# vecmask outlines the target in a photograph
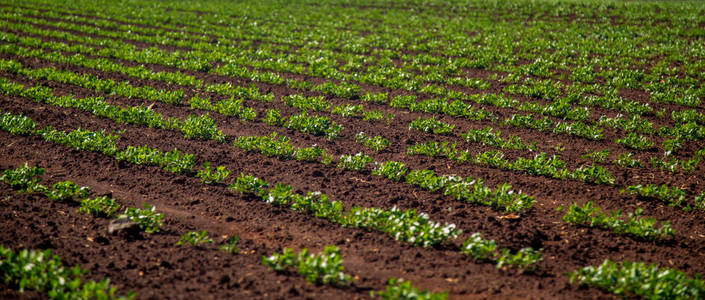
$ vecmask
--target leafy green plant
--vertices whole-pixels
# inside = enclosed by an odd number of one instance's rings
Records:
[[[271,126],[283,126],[285,121],[285,120],[286,119],[282,118],[280,110],[276,109],[268,109],[266,114],[263,120],[266,123]]]
[[[378,208],[371,208],[353,207],[343,218],[341,222],[346,226],[361,228],[375,229],[387,233],[396,239],[425,247],[439,244],[449,239],[457,237],[463,231],[456,229],[454,224],[441,224],[430,220],[428,215],[424,213],[417,213],[416,210],[408,210],[404,211],[394,206],[391,210],[386,210]]]
[[[364,107],[361,105],[342,104],[342,105],[335,106],[331,111],[331,113],[340,115],[344,117],[356,117],[362,114]]]
[[[534,250],[533,248],[528,247],[520,249],[520,250],[512,255],[509,249],[502,249],[501,254],[497,260],[497,268],[501,268],[505,266],[511,266],[526,271],[533,271],[537,268],[536,264],[542,260],[542,255],[541,251]]]
[[[600,125],[589,126],[584,123],[580,121],[569,123],[559,122],[554,128],[553,133],[565,133],[585,138],[591,140],[600,140],[604,138],[603,129],[598,126]]]
[[[237,178],[235,183],[228,186],[228,188],[234,190],[243,194],[253,194],[256,196],[261,197],[266,194],[266,189],[269,185],[269,183],[263,180],[258,178],[251,175],[246,175],[243,173],[241,173],[240,177]]]
[[[201,170],[199,170],[195,176],[198,178],[201,178],[201,181],[206,184],[212,184],[222,182],[229,176],[230,172],[225,166],[219,166],[214,169],[211,169],[210,162],[206,162]]]
[[[415,129],[423,132],[437,134],[451,134],[455,126],[456,125],[447,124],[437,120],[433,117],[428,119],[425,119],[419,116],[419,119],[412,121],[409,126],[409,129]]]
[[[304,97],[295,93],[294,95],[288,95],[283,97],[282,99],[287,105],[301,109],[303,111],[327,111],[330,107],[330,103],[321,96],[313,97]]]
[[[496,256],[497,246],[495,240],[486,240],[482,238],[479,232],[471,235],[464,243],[461,251],[477,260],[488,260],[492,259]]]
[[[87,187],[82,187],[70,181],[62,181],[64,182],[59,182],[53,185],[52,189],[46,192],[47,197],[53,200],[58,201],[79,201],[83,199],[88,198],[90,194],[90,189]]]
[[[582,166],[577,169],[576,168],[570,176],[574,178],[588,183],[601,184],[606,184],[611,185],[615,184],[615,177],[610,174],[604,167],[593,165],[587,166]]]
[[[277,183],[275,186],[269,189],[268,193],[262,196],[263,200],[268,204],[281,205],[289,205],[293,203],[296,195],[293,190],[292,186],[281,183]]]
[[[368,164],[374,162],[373,158],[361,152],[354,155],[341,155],[340,160],[339,158],[338,168],[359,171],[364,170]]]
[[[157,149],[150,148],[146,146],[142,146],[136,147],[132,146],[128,146],[125,150],[116,153],[115,157],[118,161],[123,160],[136,164],[154,165],[159,166],[172,173],[191,173],[194,167],[195,163],[193,154],[183,153],[177,149],[164,153]]]
[[[607,159],[609,157],[610,153],[609,149],[603,149],[605,150],[596,151],[592,151],[580,157],[591,160],[595,163],[604,163]]]
[[[36,125],[33,120],[23,115],[12,115],[9,113],[4,113],[0,118],[0,128],[11,133],[13,135],[28,135],[33,134],[36,129]]]
[[[363,94],[362,100],[364,101],[371,102],[379,104],[385,104],[389,101],[389,97],[388,93],[369,93],[369,92],[364,95]]]
[[[570,283],[578,283],[597,287],[624,297],[638,296],[650,299],[698,299],[705,296],[705,282],[698,277],[692,278],[682,271],[668,268],[661,268],[655,264],[649,265],[645,263],[626,261],[619,263],[607,259],[598,267],[589,266],[570,273]]]
[[[677,187],[672,187],[672,188],[665,184],[660,186],[651,184],[642,185],[642,184],[628,186],[623,192],[625,191],[630,194],[636,194],[641,197],[648,198],[652,198],[660,200],[667,204],[674,206],[681,206],[685,199],[686,195],[686,191]]]
[[[143,204],[143,208],[141,209],[133,207],[127,208],[123,214],[118,218],[126,218],[133,222],[137,223],[141,229],[150,234],[159,232],[162,226],[163,226],[162,221],[164,215],[155,211],[155,207],[147,204]]]
[[[489,126],[485,128],[477,130],[471,130],[461,135],[467,142],[480,143],[493,147],[498,147],[504,149],[526,150],[527,149],[536,150],[537,148],[535,143],[527,144],[523,143],[520,137],[512,135],[506,140],[501,137],[501,132]]]
[[[370,297],[381,297],[382,299],[393,300],[445,300],[448,296],[446,292],[440,293],[435,293],[420,290],[412,285],[411,281],[404,281],[403,279],[391,278],[388,282],[386,289],[382,291],[370,291]]]
[[[247,120],[251,121],[255,119],[257,115],[254,109],[243,105],[243,99],[236,99],[232,96],[231,98],[222,100],[216,103],[211,109],[221,114],[228,116],[235,116],[242,120]],[[216,133],[216,140],[220,138]]]
[[[368,121],[377,121],[381,120],[385,118],[385,116],[383,112],[378,110],[366,110],[368,111],[363,111],[363,120]]]
[[[390,146],[390,142],[386,139],[379,135],[374,137],[367,135],[363,132],[359,132],[356,136],[356,142],[361,143],[367,147],[372,149],[378,152],[383,150]]]
[[[38,177],[45,173],[45,169],[36,166],[30,167],[26,161],[24,166],[14,169],[8,169],[3,171],[3,174],[0,179],[11,186],[12,188],[21,192],[42,192],[46,190],[46,188],[38,183],[42,180]]]
[[[88,198],[81,200],[80,207],[77,211],[80,213],[90,214],[96,217],[110,218],[114,216],[120,208],[120,205],[113,199],[106,196],[101,196],[92,199]]]
[[[694,208],[698,210],[705,210],[705,192],[702,192],[694,198]]]
[[[343,127],[328,118],[324,116],[310,116],[305,112],[290,117],[283,126],[287,128],[297,130],[305,133],[309,133],[316,136],[325,136],[330,139],[337,138],[338,134],[342,131]]]
[[[215,121],[208,114],[198,116],[193,116],[191,115],[186,118],[181,125],[181,130],[186,138],[193,138],[205,140],[214,140],[220,142],[225,142],[225,135],[218,129]]]
[[[295,159],[301,161],[316,161],[320,160],[325,164],[328,164],[324,162],[331,159],[330,155],[326,153],[325,149],[317,145],[312,145],[314,146],[308,147],[300,148],[296,150],[295,155]]]
[[[654,143],[645,136],[639,135],[633,132],[629,132],[625,137],[621,138],[615,140],[616,143],[621,144],[628,148],[638,150],[646,150],[653,147]]]
[[[206,243],[214,243],[214,240],[209,236],[208,231],[202,230],[197,232],[191,231],[181,236],[180,240],[178,241],[176,245],[179,246],[189,245],[194,246],[199,246]]]
[[[311,283],[316,283],[343,286],[352,282],[352,277],[344,273],[343,260],[342,256],[338,248],[334,246],[327,246],[321,255],[309,254],[308,249],[304,249],[296,255],[291,249],[285,248],[282,253],[276,253],[268,257],[264,256],[262,260],[263,264],[277,271],[283,271],[290,268],[296,268],[298,273],[305,276],[307,281]]]
[[[372,172],[372,174],[378,176],[382,176],[396,181],[400,181],[404,177],[408,170],[404,163],[400,162],[392,161],[388,161],[380,164],[376,164],[375,168]]]
[[[618,157],[614,162],[615,164],[621,167],[627,167],[631,168],[634,167],[643,167],[643,164],[637,159],[633,158],[634,154],[632,153],[621,153]]]
[[[49,127],[37,132],[46,140],[52,142],[69,146],[77,150],[84,150],[96,152],[111,156],[115,154],[118,150],[116,142],[119,137],[119,135],[107,134],[103,131],[97,132],[79,129],[71,131],[67,133],[62,131],[55,130],[50,127]]]
[[[46,293],[47,298],[58,299],[132,299],[135,295],[131,292],[126,296],[117,296],[117,288],[110,285],[110,280],[106,278],[98,282],[83,278],[88,272],[77,266],[70,268],[65,267],[60,257],[53,255],[50,249],[42,251],[30,250],[21,250],[17,252],[0,245],[0,274],[3,274],[2,281],[5,285],[18,288],[20,293],[24,293],[25,289],[33,290],[42,293]]]
[[[634,212],[624,216],[620,210],[607,213],[602,212],[600,207],[595,206],[593,202],[589,201],[582,207],[575,204],[571,204],[563,218],[565,222],[580,226],[595,227],[614,230],[617,234],[628,234],[649,240],[658,239],[662,240],[671,238],[675,234],[669,222],[665,222],[658,226],[656,219],[640,217],[643,212],[640,207]]]
[[[229,253],[234,254],[238,253],[239,249],[237,245],[239,241],[239,237],[237,236],[233,236],[226,242],[222,245],[221,244],[220,249],[224,251]]]

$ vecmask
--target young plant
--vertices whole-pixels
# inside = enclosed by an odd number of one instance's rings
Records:
[[[607,159],[609,157],[610,153],[609,149],[603,149],[605,150],[597,151],[592,151],[587,154],[583,155],[582,158],[591,160],[595,163],[604,163]]]
[[[206,184],[213,184],[224,181],[226,177],[230,175],[230,170],[227,170],[225,166],[219,166],[214,169],[211,169],[210,162],[206,162],[201,170],[195,175],[197,178],[201,178],[201,181]]]
[[[482,261],[494,259],[497,254],[497,246],[495,240],[486,240],[482,238],[480,233],[478,232],[471,235],[464,243],[461,251],[477,260]]]
[[[462,231],[456,228],[455,224],[441,224],[430,220],[429,216],[424,213],[419,213],[415,210],[408,210],[404,211],[394,207],[390,210],[386,210],[378,208],[353,207],[350,211],[345,214],[341,222],[343,225],[358,228],[362,228],[375,229],[386,233],[399,240],[425,247],[436,245],[460,235]]]
[[[149,234],[155,233],[160,231],[161,227],[163,226],[162,221],[164,215],[155,211],[155,207],[147,204],[143,204],[143,209],[132,207],[126,209],[123,215],[118,218],[127,218],[131,221],[137,223],[142,230]]]
[[[642,211],[639,207],[634,213],[630,213],[625,217],[620,210],[607,213],[602,212],[600,207],[595,206],[592,201],[587,203],[581,207],[574,203],[569,208],[563,218],[565,222],[579,226],[596,227],[606,229],[610,229],[619,234],[628,234],[648,240],[652,240],[656,239],[663,240],[673,237],[674,232],[670,225],[670,222],[665,222],[658,226],[656,219],[641,217]]]
[[[197,232],[191,231],[181,236],[181,238],[176,245],[179,246],[189,245],[194,246],[199,246],[206,243],[214,243],[214,240],[209,236],[207,231],[203,230]]]
[[[204,140],[214,140],[220,142],[225,142],[225,135],[218,129],[215,121],[208,114],[197,116],[193,116],[191,115],[186,118],[181,125],[181,130],[184,134],[185,138],[192,138]]]
[[[285,120],[281,115],[281,114],[280,110],[276,109],[268,109],[266,114],[264,118],[263,117],[264,122],[271,126],[283,126]]]
[[[227,242],[220,246],[220,249],[224,251],[229,253],[234,254],[238,253],[239,249],[237,245],[239,241],[239,237],[237,236],[232,236]]]
[[[378,121],[384,119],[385,116],[383,112],[378,110],[366,110],[368,111],[363,111],[363,120],[366,121]]]
[[[331,111],[331,113],[340,115],[344,117],[356,117],[360,115],[363,111],[363,106],[361,105],[342,104],[342,105],[335,106]]]
[[[378,152],[382,151],[390,146],[390,142],[386,139],[379,135],[374,137],[367,135],[363,132],[359,132],[356,136],[356,142],[361,143],[367,147],[372,149]]]
[[[291,249],[285,248],[283,253],[276,253],[268,257],[264,256],[262,260],[263,264],[279,272],[292,268],[296,268],[298,273],[305,276],[307,281],[310,283],[327,284],[341,286],[346,285],[352,282],[352,277],[344,273],[343,260],[342,256],[338,248],[334,246],[327,246],[322,253],[317,255],[308,253],[308,249],[304,249],[296,255]]]
[[[633,158],[634,154],[632,153],[621,153],[618,157],[614,162],[615,164],[621,167],[633,168],[634,167],[643,167],[643,164],[637,159]]]
[[[522,248],[517,253],[511,254],[509,249],[502,249],[501,254],[497,260],[497,268],[501,268],[505,266],[511,266],[522,270],[531,272],[537,268],[536,264],[542,260],[542,254],[540,250],[538,251],[532,248],[528,247],[529,248]]]
[[[269,185],[269,183],[261,179],[255,177],[251,175],[246,175],[243,173],[241,173],[240,177],[237,178],[235,183],[228,186],[229,189],[234,190],[243,194],[252,194],[258,197],[263,197],[266,193],[266,189]]]
[[[329,139],[337,138],[343,127],[328,118],[324,116],[310,116],[305,112],[290,117],[286,123],[283,126],[290,129],[297,130],[304,133],[309,133],[316,136],[325,136]]]
[[[0,118],[0,128],[11,133],[13,135],[21,135],[25,136],[34,133],[36,129],[36,125],[34,121],[28,117],[21,115],[16,116],[9,113],[4,113]]]
[[[373,175],[385,177],[396,181],[400,181],[405,175],[408,171],[408,168],[401,162],[392,161],[388,161],[380,164],[376,164],[375,168],[372,172]]]
[[[379,297],[386,300],[444,300],[448,297],[447,292],[439,293],[434,293],[424,290],[420,290],[412,285],[411,281],[404,281],[403,279],[391,278],[388,282],[386,289],[382,291],[370,291],[370,297]]]
[[[698,277],[692,278],[685,273],[676,269],[662,268],[654,264],[648,266],[646,263],[626,261],[619,263],[607,259],[598,267],[589,266],[570,273],[570,283],[578,283],[597,287],[624,297],[638,296],[647,299],[702,299],[705,295],[705,282]]]
[[[53,255],[50,249],[42,251],[30,250],[23,250],[15,252],[11,249],[0,246],[0,271],[3,283],[11,287],[17,287],[22,294],[25,289],[36,291],[40,293],[46,293],[45,297],[59,299],[131,299],[135,296],[131,292],[126,296],[117,295],[117,288],[110,285],[110,280],[106,278],[98,282],[84,278],[88,272],[77,266],[71,268],[64,266],[60,257]]]
[[[677,187],[670,188],[668,185],[664,184],[660,186],[651,184],[642,185],[642,184],[628,186],[625,191],[630,194],[636,194],[640,197],[657,199],[663,201],[663,202],[672,206],[681,206],[686,196],[686,191]]]
[[[447,124],[437,120],[433,117],[428,119],[425,119],[419,116],[419,119],[412,121],[409,126],[409,129],[415,129],[423,132],[437,134],[451,134],[455,126],[450,124]]]
[[[368,164],[374,161],[373,158],[361,152],[354,155],[341,155],[340,160],[339,158],[338,168],[346,169],[350,170],[361,171],[365,169]]]
[[[634,132],[629,132],[624,138],[620,138],[615,140],[616,143],[621,144],[626,147],[631,149],[640,150],[646,150],[652,148],[655,142],[650,141],[648,137],[640,135]]]
[[[63,182],[59,182],[53,185],[52,189],[46,192],[47,197],[53,200],[58,201],[79,201],[88,198],[90,194],[90,189],[87,187],[82,187],[70,181],[65,181]]]
[[[616,179],[604,167],[598,166],[594,165],[588,166],[582,166],[575,170],[571,175],[572,178],[585,182],[589,183],[598,184],[603,184],[614,185]]]
[[[12,188],[21,192],[43,192],[47,188],[39,184],[41,180],[40,176],[45,173],[45,169],[36,166],[30,167],[26,161],[25,166],[14,169],[8,169],[3,171],[3,174],[0,179],[11,186]]]
[[[102,196],[91,199],[88,198],[81,201],[81,206],[77,211],[80,213],[90,214],[96,217],[110,218],[115,215],[120,208],[120,205],[113,199],[106,196]]]
[[[310,110],[311,111],[327,111],[330,106],[329,102],[322,97],[324,96],[310,97],[304,97],[295,93],[294,95],[288,95],[283,97],[283,101],[288,105],[300,109],[305,112]]]

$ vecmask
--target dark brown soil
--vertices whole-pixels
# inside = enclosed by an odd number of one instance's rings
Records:
[[[370,104],[365,107],[396,114],[390,124],[326,114],[346,129],[333,141],[257,122],[244,122],[210,112],[228,138],[227,143],[186,139],[178,132],[122,124],[81,111],[50,106],[19,97],[0,96],[2,112],[23,113],[42,125],[64,130],[82,128],[123,132],[118,145],[146,145],[166,151],[176,148],[195,155],[198,166],[207,161],[233,170],[230,180],[242,172],[268,180],[292,185],[298,192],[321,191],[348,208],[355,206],[413,209],[429,214],[434,221],[454,223],[465,232],[461,237],[442,246],[424,248],[398,242],[384,233],[348,228],[302,213],[264,203],[258,199],[229,191],[225,185],[208,186],[192,176],[171,174],[157,167],[137,166],[95,153],[79,151],[44,141],[37,137],[21,137],[0,131],[0,170],[18,167],[26,162],[46,168],[45,186],[66,179],[91,188],[94,195],[111,195],[124,207],[151,204],[167,217],[162,232],[135,236],[111,235],[106,230],[109,221],[76,213],[77,205],[53,202],[40,194],[19,194],[0,182],[0,244],[15,249],[51,249],[68,264],[88,269],[93,280],[108,277],[121,293],[135,291],[138,299],[192,298],[203,299],[352,299],[369,298],[369,291],[384,289],[387,279],[401,276],[423,289],[449,292],[450,299],[547,299],[604,299],[614,297],[597,289],[571,285],[566,274],[586,265],[599,265],[604,259],[644,261],[682,270],[691,275],[705,273],[703,213],[667,206],[659,202],[620,193],[620,187],[640,183],[668,184],[689,189],[689,199],[705,188],[703,168],[699,166],[693,174],[673,173],[652,169],[627,169],[604,165],[617,179],[617,186],[597,186],[575,181],[559,180],[471,164],[458,165],[446,159],[406,155],[406,147],[418,142],[439,141],[458,142],[459,147],[475,153],[494,148],[466,142],[457,133],[492,126],[502,130],[502,136],[519,135],[525,141],[539,141],[540,151],[559,154],[571,170],[589,162],[580,157],[589,150],[611,149],[614,153],[625,150],[611,141],[618,135],[609,131],[606,141],[595,141],[445,116],[439,119],[457,126],[455,136],[436,136],[408,130],[408,122],[426,114]],[[537,203],[531,210],[515,219],[487,207],[465,203],[403,183],[392,182],[365,172],[344,171],[332,165],[281,160],[233,148],[231,140],[240,135],[268,135],[273,131],[290,137],[296,146],[320,145],[336,156],[365,151],[378,161],[397,160],[412,168],[432,169],[438,173],[480,177],[491,187],[506,182],[525,193],[536,197]],[[606,209],[632,211],[641,206],[648,216],[671,221],[676,235],[671,241],[651,242],[598,229],[579,228],[563,222],[558,207],[591,201]],[[329,244],[341,248],[347,273],[355,277],[355,284],[343,288],[310,284],[296,272],[276,273],[261,264],[262,257],[286,248],[320,250]],[[533,274],[510,269],[498,269],[491,263],[476,262],[457,251],[465,239],[474,232],[481,232],[485,238],[495,239],[499,246],[515,250],[525,247],[543,249],[544,259]],[[178,106],[107,95],[74,86],[4,73],[0,75],[16,83],[50,86],[56,95],[102,96],[112,103],[124,106],[153,105],[153,109],[167,117],[184,117],[205,112]],[[156,88],[174,90],[182,87],[40,60],[0,55],[4,59],[14,59],[31,68],[53,67]],[[217,243],[197,248],[175,246],[182,233],[198,230],[208,230]],[[388,138],[392,145],[382,153],[373,153],[354,141],[359,131]],[[248,85],[252,81],[196,72],[188,72],[209,83],[231,82],[235,85]],[[18,293],[12,287],[1,286],[0,299],[32,299],[44,296],[33,292]],[[247,101],[262,116],[267,108],[276,107],[286,116],[297,112],[279,101],[269,104]],[[239,253],[232,255],[219,250],[218,245],[233,235],[240,236]],[[257,83],[257,88],[274,93],[277,99],[297,91],[286,87]],[[530,151],[503,150],[509,160],[535,155]],[[626,98],[646,102],[649,97],[642,91],[623,91]],[[404,94],[408,92],[362,85],[365,90]],[[487,107],[497,115],[508,116],[513,110]],[[317,82],[323,79],[287,74],[281,75]],[[328,97],[333,104],[361,102]],[[651,153],[643,151],[636,154],[644,161]],[[158,66],[146,66],[157,71],[174,69]],[[595,108],[594,117],[608,111]],[[566,151],[552,150],[558,145],[566,146]],[[501,92],[495,81],[491,92]],[[186,89],[188,96],[201,91]],[[487,76],[487,72],[476,70],[478,76]],[[701,141],[689,147],[703,147]]]

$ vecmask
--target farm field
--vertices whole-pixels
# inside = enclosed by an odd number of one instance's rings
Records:
[[[614,298],[705,299],[705,294],[705,154],[705,3],[669,1],[437,1],[156,1],[96,1],[0,0],[0,271],[0,299],[172,299],[609,299]]]

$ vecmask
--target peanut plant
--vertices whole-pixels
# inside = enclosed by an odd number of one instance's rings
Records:
[[[593,202],[588,202],[581,207],[576,204],[571,204],[563,218],[565,222],[579,226],[596,227],[606,229],[612,229],[615,233],[632,235],[636,237],[648,240],[665,240],[674,237],[674,232],[669,222],[663,222],[659,227],[655,218],[647,218],[641,217],[643,212],[640,207],[633,213],[628,213],[625,217],[620,210],[606,213],[602,211],[600,207],[595,206]]]
[[[270,256],[264,256],[262,260],[263,264],[275,270],[280,272],[291,268],[295,268],[299,274],[303,275],[309,283],[326,284],[338,286],[348,285],[353,281],[350,275],[343,273],[345,268],[342,265],[343,259],[338,248],[334,246],[327,246],[321,254],[309,254],[308,249],[304,249],[296,255],[291,249],[285,248],[282,253],[276,253]]]

